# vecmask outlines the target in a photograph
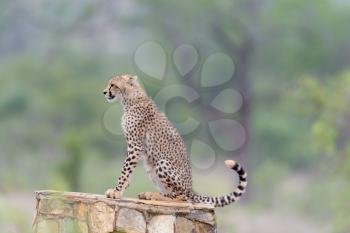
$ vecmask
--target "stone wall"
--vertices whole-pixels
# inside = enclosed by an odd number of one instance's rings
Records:
[[[212,233],[216,232],[215,221],[215,213],[213,206],[185,203],[167,202],[151,201],[135,199],[127,199],[115,200],[106,198],[100,195],[80,193],[49,191],[35,191],[37,203],[36,212],[33,224],[33,229],[34,233]]]

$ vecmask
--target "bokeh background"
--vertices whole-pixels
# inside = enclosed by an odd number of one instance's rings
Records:
[[[206,130],[185,135],[186,144],[190,147],[196,138],[202,138],[203,143],[213,149],[215,162],[203,155],[207,150],[200,144],[190,150],[194,168],[194,188],[201,193],[220,195],[230,191],[237,178],[223,165],[222,160],[230,158],[241,162],[249,171],[249,192],[239,203],[216,210],[220,233],[285,232],[315,233],[332,232],[350,232],[350,113],[349,109],[350,95],[350,0],[267,0],[131,1],[90,1],[0,0],[0,231],[6,233],[29,232],[34,211],[34,190],[53,189],[99,193],[114,185],[119,174],[125,152],[125,140],[117,135],[120,118],[118,104],[110,105],[103,98],[102,91],[112,74],[128,73],[137,74],[151,97],[170,85],[181,84],[194,88],[200,95],[200,100],[191,104],[178,98],[169,102],[165,111],[174,124],[193,118],[202,123],[200,129],[207,129],[205,122],[225,118],[237,122],[245,128],[244,143],[234,150],[222,150],[214,145],[215,141],[206,138]],[[242,95],[243,105],[230,114],[223,115],[207,105],[226,88],[232,88]],[[211,76],[214,81],[223,76],[220,61],[207,69],[203,68],[207,58],[214,53],[224,53],[234,62],[234,71],[229,81],[210,86],[202,86],[201,78]],[[184,75],[178,70],[173,58],[175,49],[184,44],[193,46],[198,56],[195,65]],[[155,190],[140,165],[126,194],[134,198],[138,192]],[[147,42],[153,42],[160,46],[165,56],[143,50],[141,67],[135,60],[135,51]],[[221,98],[221,106],[232,110],[232,105],[237,103],[237,99]],[[219,133],[215,136],[234,144],[236,137],[225,137]],[[148,64],[155,73],[144,72]]]

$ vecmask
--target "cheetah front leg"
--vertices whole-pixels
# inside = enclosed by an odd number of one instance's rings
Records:
[[[140,158],[143,150],[141,145],[143,144],[137,142],[135,146],[135,144],[128,143],[127,156],[127,157],[124,162],[123,169],[122,169],[120,177],[118,178],[118,182],[115,188],[116,189],[108,189],[105,193],[105,195],[109,198],[119,199],[122,197],[125,190],[128,186],[130,181],[130,177],[132,173],[137,165]]]

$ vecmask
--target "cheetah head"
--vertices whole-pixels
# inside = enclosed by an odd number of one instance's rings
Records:
[[[120,75],[116,76],[109,80],[107,87],[104,89],[103,93],[108,102],[111,102],[120,101],[124,98],[131,98],[142,93],[143,93],[142,89],[137,80],[137,76],[126,74],[124,75]]]

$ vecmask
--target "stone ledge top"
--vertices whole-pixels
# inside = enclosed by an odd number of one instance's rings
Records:
[[[100,195],[84,193],[56,191],[52,190],[35,191],[36,201],[36,211],[33,223],[33,233],[40,233],[103,233],[121,232],[130,233],[212,233],[216,232],[216,223],[214,207],[209,205],[197,204],[193,204],[185,202],[172,202],[154,201],[134,199],[129,198],[115,199],[106,198],[104,195]]]
[[[94,194],[86,193],[72,192],[68,192],[52,190],[40,190],[35,192],[36,197],[38,200],[49,199],[62,199],[66,201],[71,203],[78,202],[90,203],[103,202],[107,204],[116,206],[137,209],[142,209],[149,210],[160,213],[164,212],[169,213],[189,213],[195,210],[201,210],[207,212],[214,212],[215,209],[213,205],[201,204],[194,204],[187,202],[173,202],[159,201],[145,200],[130,198],[115,199],[107,198],[103,195]]]

